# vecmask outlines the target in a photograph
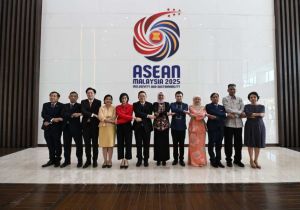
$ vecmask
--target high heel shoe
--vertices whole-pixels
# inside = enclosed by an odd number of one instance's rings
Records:
[[[256,168],[257,167],[255,163],[253,162],[255,161],[250,161],[251,168]]]
[[[125,168],[125,165],[124,167],[125,163],[125,160],[123,158],[120,165],[120,169]]]
[[[258,161],[254,161],[254,163],[256,166],[256,168],[261,169],[261,166],[256,162]]]
[[[127,158],[126,160],[125,158],[124,164],[124,168],[127,169],[129,165],[128,162]]]
[[[105,161],[102,165],[102,168],[106,168],[107,167],[107,163]]]
[[[107,168],[111,168],[112,166],[112,162],[108,163],[106,166]]]

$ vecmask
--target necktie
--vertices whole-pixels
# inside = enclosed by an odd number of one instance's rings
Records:
[[[51,108],[54,108],[55,106],[55,104],[53,103],[51,103]]]

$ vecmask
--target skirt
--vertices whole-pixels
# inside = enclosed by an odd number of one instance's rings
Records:
[[[99,129],[99,147],[114,147],[115,141],[116,130],[115,126],[101,126]]]

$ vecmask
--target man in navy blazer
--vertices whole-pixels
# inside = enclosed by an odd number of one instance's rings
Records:
[[[43,106],[41,115],[43,119],[43,123],[42,128],[44,131],[44,137],[46,141],[49,153],[49,161],[45,164],[41,166],[43,167],[47,167],[53,165],[58,168],[60,165],[61,156],[62,152],[61,140],[62,130],[62,123],[63,119],[62,116],[63,104],[59,102],[58,101],[60,97],[59,93],[55,91],[54,91],[49,94],[49,101],[51,102],[44,103]]]
[[[153,114],[153,108],[152,103],[146,101],[146,94],[143,90],[138,93],[138,97],[139,101],[134,103],[133,104],[133,110],[135,114],[135,120],[133,124],[134,131],[135,135],[137,150],[137,156],[138,160],[136,164],[137,167],[141,166],[143,158],[144,160],[144,167],[148,167],[149,152],[150,142],[151,133],[153,129],[152,122],[151,120],[155,118]]]
[[[70,165],[71,161],[71,156],[72,138],[74,139],[76,146],[76,154],[78,162],[77,167],[82,167],[83,146],[82,135],[82,128],[80,120],[81,112],[81,104],[77,103],[78,97],[78,96],[77,92],[74,91],[70,92],[69,97],[70,103],[68,103],[64,105],[63,114],[63,133],[64,151],[64,155],[65,159],[64,163],[60,166],[62,168],[67,166]]]
[[[171,102],[170,108],[172,117],[171,126],[171,132],[173,143],[173,156],[174,160],[171,165],[177,165],[178,163],[178,144],[179,146],[179,164],[184,167],[185,166],[184,159],[184,143],[186,135],[186,128],[187,130],[186,121],[186,114],[188,111],[188,106],[187,104],[182,102],[183,94],[181,91],[176,91],[175,96],[176,102],[172,103]]]
[[[206,105],[206,109],[208,116],[207,126],[208,130],[208,151],[210,158],[211,165],[216,168],[221,167],[219,168],[224,168],[224,166],[221,162],[221,153],[222,143],[224,131],[224,125],[226,117],[226,112],[224,106],[218,104],[219,98],[219,94],[217,93],[212,93],[210,97],[212,103]],[[214,152],[214,146],[215,147],[216,155]]]

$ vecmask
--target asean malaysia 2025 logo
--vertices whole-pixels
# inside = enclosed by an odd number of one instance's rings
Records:
[[[149,17],[144,17],[137,22],[134,27],[134,36],[133,41],[134,47],[138,53],[142,54],[148,59],[152,61],[160,61],[175,54],[179,50],[179,45],[180,31],[178,25],[173,21],[160,18],[165,15],[170,18],[171,16],[180,15],[181,11],[180,10],[176,11],[175,9],[172,10],[168,9],[164,12],[157,13]]]

